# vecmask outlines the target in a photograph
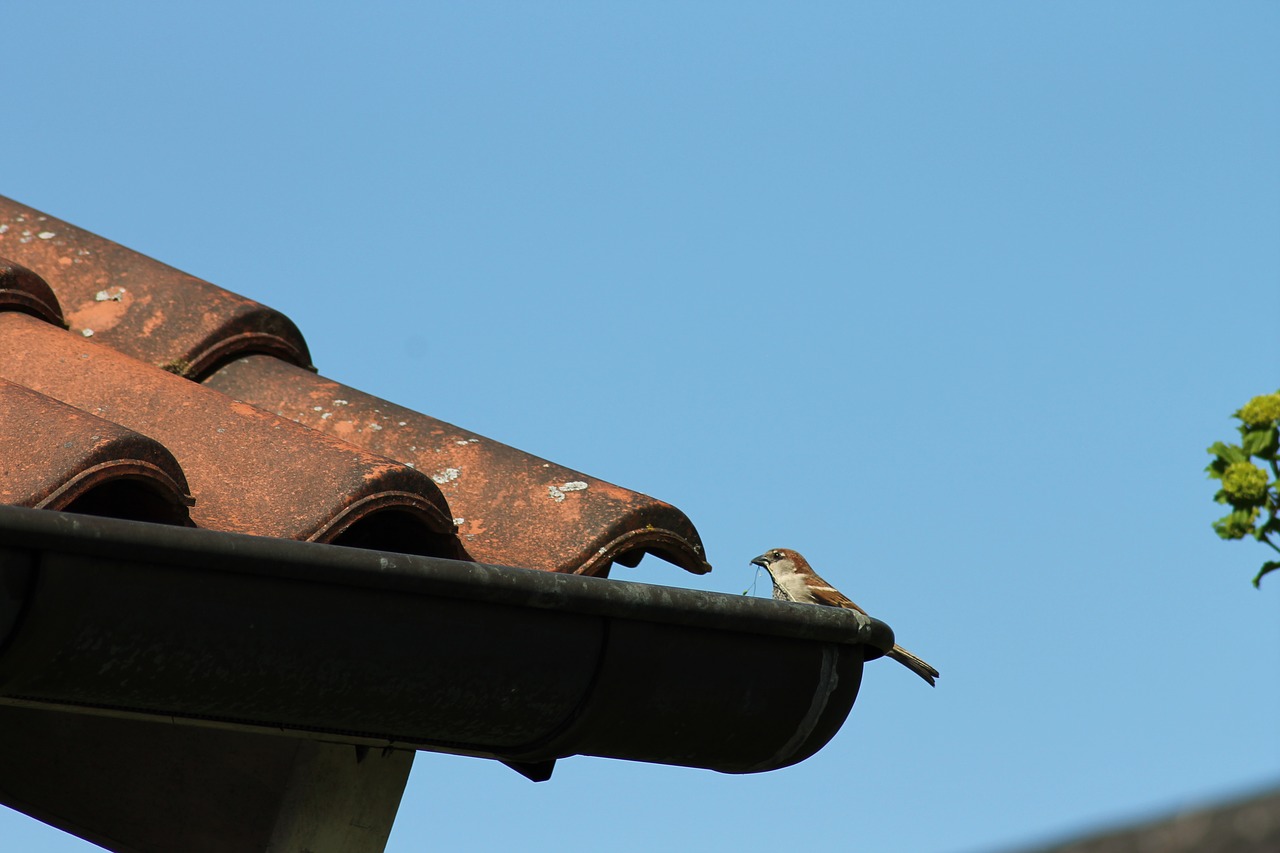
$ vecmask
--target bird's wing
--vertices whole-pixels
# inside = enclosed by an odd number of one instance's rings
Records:
[[[842,593],[832,588],[833,597],[835,605],[847,609],[851,609],[863,614],[869,616],[866,611]]]

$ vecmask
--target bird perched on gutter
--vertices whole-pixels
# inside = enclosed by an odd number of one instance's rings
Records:
[[[771,549],[750,561],[754,564],[763,568],[770,574],[773,584],[773,599],[846,608],[867,615],[865,611],[818,575],[803,556],[793,549]],[[935,668],[905,649],[895,644],[887,655],[905,666],[933,686],[939,673]]]

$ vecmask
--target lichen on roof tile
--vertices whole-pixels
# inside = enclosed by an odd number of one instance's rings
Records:
[[[606,574],[614,561],[633,566],[645,552],[653,553],[697,574],[710,570],[697,531],[687,517],[672,505],[572,470],[266,356],[249,356],[224,365],[205,380],[207,386],[429,473],[459,519],[459,537],[469,556],[477,561],[571,573]]]
[[[264,306],[9,199],[0,197],[0,251],[46,279],[77,340],[107,348],[177,375],[195,380],[345,443],[398,461],[437,491],[432,505],[437,525],[459,519],[457,543],[471,559],[557,571],[605,575],[613,564],[634,565],[649,552],[698,574],[710,570],[697,531],[685,514],[669,504],[581,473],[311,374],[305,341],[289,319]],[[92,408],[112,405],[108,395],[87,393],[82,399]],[[332,496],[315,492],[314,499],[322,503]],[[275,487],[288,492],[288,477]],[[230,480],[219,488],[235,490]]]
[[[0,227],[10,226],[0,234],[0,254],[34,271],[52,286],[73,332],[92,331],[92,336],[135,358],[180,375],[197,376],[232,357],[249,352],[265,352],[306,367],[311,362],[307,347],[295,325],[281,313],[0,195]]]
[[[23,313],[0,313],[0,377],[160,441],[181,464],[196,502],[190,516],[200,527],[284,538],[364,544],[371,523],[402,545],[384,548],[452,557],[458,551],[451,511],[429,478],[406,467],[229,398],[213,390],[166,373]]]

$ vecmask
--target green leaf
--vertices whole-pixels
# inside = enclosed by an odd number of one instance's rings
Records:
[[[1218,456],[1230,463],[1243,462],[1248,460],[1248,455],[1240,447],[1222,442],[1216,442],[1207,449],[1207,452]]]
[[[1272,458],[1276,452],[1277,438],[1277,429],[1273,426],[1265,428],[1248,429],[1242,432],[1242,448],[1245,453],[1262,458]]]
[[[1280,561],[1268,561],[1262,565],[1260,570],[1253,580],[1253,584],[1255,588],[1259,588],[1262,577],[1270,572],[1280,568]]]
[[[1274,426],[1266,431],[1269,437],[1269,442],[1256,454],[1261,458],[1273,461],[1277,459],[1277,454],[1280,453],[1280,431]]]

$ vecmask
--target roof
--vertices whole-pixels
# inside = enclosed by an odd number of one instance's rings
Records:
[[[416,749],[496,758],[539,782],[562,756],[586,754],[746,773],[788,766],[819,750],[843,724],[860,688],[862,665],[894,644],[889,627],[858,612],[605,580],[613,564],[633,565],[649,552],[697,574],[710,569],[694,524],[673,506],[324,378],[313,369],[301,332],[281,313],[0,196],[0,752],[0,801],[116,851],[383,848]]]
[[[170,521],[182,514],[175,504],[188,503],[191,523],[206,529],[374,547],[561,572],[606,576],[614,562],[633,566],[648,552],[698,574],[710,570],[698,533],[686,515],[669,504],[543,459],[317,375],[298,327],[278,312],[7,198],[0,201],[0,379],[48,398],[47,408],[61,402],[169,451],[168,477],[189,483],[189,498],[122,463],[97,474],[98,488],[123,478]],[[10,504],[44,507],[49,471],[12,471],[0,488]],[[92,429],[80,442],[59,434],[45,439],[61,446],[60,465],[68,479],[90,468],[101,449],[87,441]]]
[[[1029,849],[1024,853],[1273,853],[1280,848],[1280,789],[1272,789],[1219,804],[1185,809],[1161,818],[1044,847]]]

